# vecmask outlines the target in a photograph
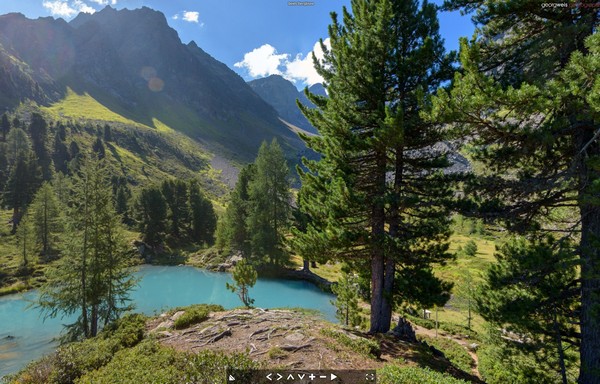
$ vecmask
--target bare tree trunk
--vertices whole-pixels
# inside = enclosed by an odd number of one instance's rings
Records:
[[[562,340],[561,336],[560,327],[558,320],[557,314],[555,308],[553,322],[554,320],[554,327],[559,357],[559,363],[561,376],[563,384],[568,384],[566,373],[565,360],[564,355],[564,351],[562,345]]]
[[[310,272],[310,263],[308,259],[304,258],[303,261],[303,271],[308,272]]]

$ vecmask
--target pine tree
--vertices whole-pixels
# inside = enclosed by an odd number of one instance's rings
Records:
[[[470,137],[474,160],[481,161],[487,172],[474,179],[466,191],[478,205],[478,213],[490,219],[499,220],[514,232],[529,233],[562,230],[579,243],[575,249],[581,265],[581,312],[580,383],[600,383],[600,328],[597,315],[600,304],[600,210],[597,199],[600,176],[597,165],[600,158],[600,146],[597,123],[600,110],[598,91],[600,65],[597,58],[600,53],[600,38],[596,32],[600,18],[597,8],[588,8],[586,3],[578,3],[568,9],[550,8],[528,1],[496,2],[495,1],[447,1],[447,8],[475,12],[474,21],[479,23],[479,36],[470,42],[461,40],[461,60],[463,71],[455,76],[453,90],[440,92],[434,104],[431,119],[450,123]],[[573,216],[567,220],[554,220],[555,214],[569,209]]]
[[[219,234],[218,242],[224,246],[225,245],[235,250],[239,250],[245,258],[251,257],[251,249],[250,236],[247,226],[248,218],[250,211],[250,202],[249,185],[256,172],[255,164],[249,164],[241,169],[236,185],[231,194],[231,198],[224,215],[222,219],[221,230]]]
[[[15,233],[21,218],[22,213],[30,203],[41,181],[41,174],[40,169],[31,153],[25,157],[19,156],[10,169],[9,176],[5,188],[5,192],[3,200],[9,209],[13,209],[12,222],[13,226],[12,233]]]
[[[234,281],[234,284],[226,283],[227,289],[235,293],[237,293],[240,299],[246,307],[250,307],[255,301],[249,297],[249,288],[253,287],[257,280],[257,273],[253,266],[244,259],[241,259],[232,270],[232,277]]]
[[[566,372],[568,361],[565,357],[565,350],[569,347],[577,347],[580,341],[577,326],[577,314],[580,309],[578,294],[581,288],[577,281],[577,261],[571,245],[568,241],[557,242],[551,237],[527,241],[522,238],[513,239],[502,246],[496,256],[498,262],[489,267],[485,282],[476,298],[479,311],[485,319],[495,325],[515,333],[525,335],[529,340],[529,352],[542,357],[544,348],[556,351],[551,356],[550,361],[545,362],[547,367],[554,368],[560,373],[563,383],[568,383]]]
[[[325,80],[329,98],[306,94],[316,108],[300,107],[321,136],[303,137],[309,147],[324,156],[318,161],[304,161],[307,170],[299,170],[303,187],[299,194],[299,205],[311,218],[305,233],[297,232],[299,246],[310,255],[320,253],[348,261],[360,274],[370,270],[371,332],[388,332],[390,325],[393,305],[408,299],[441,304],[448,298],[448,286],[432,275],[431,264],[448,261],[449,211],[450,185],[441,172],[448,164],[445,154],[435,148],[435,144],[448,138],[442,126],[422,120],[419,112],[429,101],[429,96],[451,73],[453,55],[445,55],[434,4],[423,3],[420,8],[417,1],[395,2],[383,0],[354,0],[351,13],[344,9],[342,24],[333,13],[333,23],[329,29],[331,50],[324,49],[324,62],[315,61],[317,70]],[[419,292],[427,295],[418,297],[410,292]],[[416,275],[422,279],[412,280]]]
[[[360,309],[358,305],[358,284],[353,276],[346,272],[343,272],[337,283],[332,286],[332,290],[336,297],[337,298],[331,302],[336,306],[336,317],[343,325],[354,327],[360,325],[361,321],[360,314]]]
[[[54,164],[55,170],[64,174],[68,174],[68,164],[70,160],[70,157],[68,149],[60,133],[61,132],[56,132],[54,140],[52,157]]]
[[[11,126],[10,122],[6,113],[4,113],[0,121],[0,132],[2,135],[2,141],[6,141],[7,136],[11,128]]]
[[[62,216],[63,208],[60,203],[53,188],[49,182],[44,182],[35,195],[31,204],[28,209],[29,214],[31,217],[37,243],[41,245],[41,255],[46,261],[58,252],[57,236],[63,232],[63,220]]]
[[[42,173],[42,177],[44,181],[48,181],[52,178],[51,158],[46,146],[48,126],[43,116],[37,113],[33,113],[31,117],[31,122],[29,126],[29,130],[31,137],[32,148],[36,157]]]
[[[102,159],[106,156],[106,152],[105,147],[100,136],[97,136],[95,141],[92,147],[92,149],[97,156]]]
[[[246,225],[249,233],[253,257],[260,263],[265,257],[273,264],[285,264],[285,252],[283,251],[284,235],[289,226],[290,212],[290,182],[288,176],[289,170],[282,151],[277,142],[274,138],[270,145],[265,142],[261,145],[255,162],[256,172],[249,184],[249,192],[250,208]]]
[[[9,131],[7,138],[7,158],[9,165],[14,165],[19,158],[25,158],[30,157],[31,149],[31,142],[28,137],[25,131],[19,128],[14,128]]]
[[[211,245],[214,243],[214,235],[217,223],[217,218],[211,201],[201,192],[197,182],[193,181],[189,183],[189,218],[190,224],[189,226],[190,238],[194,241]]]
[[[65,233],[63,256],[53,266],[49,272],[47,281],[40,290],[38,305],[49,317],[79,313],[76,322],[68,326],[68,338],[76,339],[96,336],[101,326],[115,320],[124,311],[132,309],[128,302],[128,294],[135,284],[129,269],[130,262],[127,243],[124,238],[124,229],[116,212],[112,200],[112,190],[106,165],[103,160],[83,158],[79,171],[74,176],[72,201],[70,205],[68,229]]]
[[[161,191],[166,203],[168,207],[168,212],[169,228],[168,233],[179,240],[185,232],[185,225],[188,221],[188,192],[187,185],[183,180],[175,179],[170,180],[165,180],[161,185]]]
[[[38,253],[39,249],[36,238],[31,216],[26,212],[23,216],[15,235],[18,251],[22,259],[22,263],[20,267],[23,274],[29,275],[32,270],[31,265]]]
[[[141,190],[137,200],[135,209],[139,228],[142,233],[144,241],[151,245],[158,245],[163,243],[167,228],[167,205],[159,187],[149,187]]]
[[[470,331],[473,318],[473,314],[476,304],[476,299],[478,296],[477,285],[473,278],[472,274],[466,269],[461,275],[462,275],[458,283],[455,287],[453,301],[459,309],[466,310],[467,314],[466,319],[467,323],[467,327]]]

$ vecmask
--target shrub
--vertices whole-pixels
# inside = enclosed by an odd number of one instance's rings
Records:
[[[466,256],[473,257],[477,254],[478,248],[476,243],[471,239],[470,239],[465,245],[462,250],[462,251]]]
[[[465,384],[468,382],[457,379],[447,374],[434,371],[427,368],[411,367],[401,367],[392,365],[388,365],[377,372],[378,379],[378,383],[383,384]]]
[[[321,333],[336,340],[339,343],[348,347],[354,351],[365,356],[373,358],[377,358],[381,355],[381,351],[379,343],[375,340],[368,339],[361,337],[353,338],[342,332],[332,329],[322,329]]]
[[[75,380],[88,372],[93,371],[105,365],[110,362],[114,354],[118,349],[118,345],[114,340],[93,338],[85,341],[68,344],[58,349],[54,361],[54,368],[51,373],[48,382],[60,384],[74,382]]]
[[[147,318],[141,314],[129,314],[112,323],[104,329],[101,335],[105,338],[112,338],[122,347],[132,347],[139,343],[144,337],[145,326]]]
[[[188,307],[181,309],[186,312],[175,321],[174,326],[175,329],[181,329],[186,328],[192,325],[205,321],[209,316],[210,312],[217,311],[222,311],[223,307],[219,305],[201,304]]]

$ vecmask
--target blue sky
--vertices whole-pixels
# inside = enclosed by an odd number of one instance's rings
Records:
[[[247,80],[278,73],[293,81],[299,89],[320,80],[312,67],[311,54],[316,45],[320,38],[326,39],[331,10],[340,13],[344,5],[349,6],[350,0],[308,0],[313,5],[293,5],[287,0],[0,0],[0,14],[19,12],[30,18],[53,16],[71,20],[81,11],[91,13],[109,5],[117,9],[126,8],[133,9],[145,6],[164,12],[171,27],[175,29],[184,43],[194,40],[203,49],[217,59],[223,62]],[[446,41],[446,49],[457,49],[459,36],[471,36],[475,29],[468,16],[462,16],[457,12],[439,14],[441,33]]]

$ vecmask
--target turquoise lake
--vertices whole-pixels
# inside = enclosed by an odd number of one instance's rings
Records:
[[[210,303],[219,304],[226,308],[241,307],[241,302],[237,295],[225,289],[225,284],[232,281],[230,274],[210,272],[192,267],[175,267],[141,266],[136,273],[141,279],[131,297],[136,306],[135,312],[140,312],[150,315],[159,313],[168,308],[199,303]],[[52,351],[56,346],[55,338],[60,335],[62,324],[72,323],[76,316],[62,319],[58,318],[44,320],[38,309],[27,307],[36,296],[35,291],[22,294],[0,297],[0,376],[18,371],[28,363]],[[312,284],[304,281],[268,279],[259,279],[256,284],[250,291],[250,296],[255,299],[254,306],[263,308],[298,307],[319,310],[328,321],[335,321],[335,309],[330,302],[334,297],[323,292]]]

